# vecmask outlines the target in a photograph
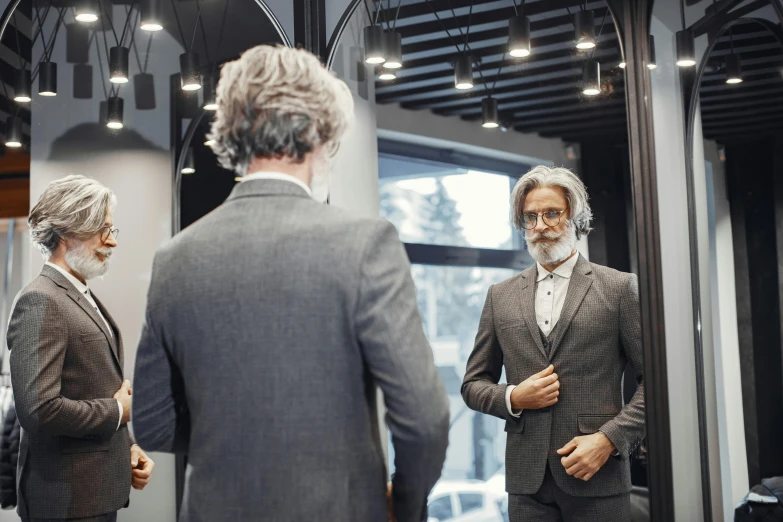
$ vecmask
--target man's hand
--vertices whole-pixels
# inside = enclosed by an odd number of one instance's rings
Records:
[[[113,398],[117,400],[122,404],[123,410],[123,415],[120,424],[126,424],[130,421],[131,405],[131,399],[132,391],[130,387],[132,383],[128,380],[125,380],[119,390],[115,393]]]
[[[557,374],[553,372],[555,366],[551,365],[544,370],[533,375],[518,385],[512,390],[510,398],[512,409],[516,411],[524,409],[539,409],[554,405],[558,400],[560,385]]]
[[[135,444],[131,446],[132,483],[132,488],[139,490],[143,490],[149,482],[155,464],[139,446]]]
[[[561,461],[568,475],[588,482],[603,466],[616,449],[612,442],[601,431],[590,435],[576,437],[556,452],[563,457]]]
[[[393,505],[392,486],[391,482],[387,484],[387,490],[386,494],[387,500],[387,505],[389,520],[391,522],[396,522],[396,519],[394,515]]]

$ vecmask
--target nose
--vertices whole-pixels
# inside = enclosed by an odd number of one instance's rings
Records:
[[[544,222],[542,216],[539,216],[536,223],[534,230],[536,233],[542,232],[549,228]]]
[[[108,246],[113,248],[117,246],[117,241],[113,234],[109,234],[109,235],[107,239],[104,244]]]

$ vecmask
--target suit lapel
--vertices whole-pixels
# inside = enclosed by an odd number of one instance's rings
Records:
[[[559,346],[561,340],[565,334],[573,320],[593,282],[592,273],[592,268],[589,262],[580,256],[579,260],[574,268],[568,288],[560,318],[551,336],[552,344],[550,357],[554,357],[555,352]]]
[[[120,368],[121,374],[123,373],[123,363],[124,353],[122,339],[119,328],[111,315],[106,308],[93,292],[92,296],[103,315],[109,323],[113,331],[114,335],[112,336],[110,341],[115,358]]]
[[[549,360],[549,356],[542,343],[540,331],[536,318],[535,300],[537,265],[535,264],[523,272],[520,280],[522,284],[519,294],[521,296],[520,309],[533,339],[540,352]]]

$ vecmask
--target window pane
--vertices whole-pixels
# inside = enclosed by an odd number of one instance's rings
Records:
[[[438,519],[441,522],[445,522],[453,517],[453,513],[450,495],[446,495],[433,499],[428,505],[428,516]]]
[[[510,197],[514,180],[507,176],[478,171],[447,167],[437,167],[397,158],[393,160],[380,161],[380,180],[379,184],[381,216],[392,222],[397,227],[402,242],[413,243],[495,249],[523,249],[520,234],[515,231],[509,221]]]
[[[467,493],[463,494],[459,494],[459,498],[461,509],[462,515],[471,511],[479,510],[483,507],[484,503],[484,498],[482,494],[478,493]]]

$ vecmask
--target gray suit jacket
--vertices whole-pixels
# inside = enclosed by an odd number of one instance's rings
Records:
[[[535,494],[541,486],[547,462],[559,487],[569,494],[580,497],[617,495],[631,490],[629,456],[645,435],[644,391],[637,276],[590,263],[580,256],[573,272],[561,316],[549,338],[550,346],[544,346],[535,315],[536,264],[517,276],[490,288],[481,319],[474,350],[469,359],[462,389],[463,398],[470,408],[505,419],[507,436],[506,459],[506,488],[511,494]],[[509,415],[505,401],[506,384],[498,384],[504,366],[508,383],[518,384],[551,364],[555,366],[561,385],[559,401],[551,408],[524,411],[519,419]],[[619,456],[611,458],[589,482],[567,476],[556,451],[576,436],[590,434],[602,431],[619,450]],[[623,373],[630,359],[639,386],[631,401],[623,406],[622,387]]]
[[[422,328],[406,253],[392,225],[378,219],[358,219],[338,209],[314,202],[301,187],[287,181],[255,180],[239,183],[225,203],[161,247],[155,258],[143,332],[137,354],[133,409],[134,433],[145,450],[188,453],[185,496],[180,521],[251,521],[298,522],[305,520],[373,522],[388,520],[385,493],[387,476],[378,427],[374,384],[383,390],[395,452],[394,503],[399,522],[423,519],[428,493],[440,474],[445,457],[449,417],[447,397]]]
[[[19,294],[10,321],[7,339],[11,354],[11,372],[16,410],[22,429],[17,473],[18,512],[22,518],[76,518],[91,517],[118,510],[127,504],[131,488],[130,439],[126,424],[117,429],[120,420],[117,401],[112,398],[123,382],[123,346],[119,330],[108,312],[94,295],[95,301],[115,332],[111,335],[104,322],[82,294],[57,270],[45,265],[40,275]]]

